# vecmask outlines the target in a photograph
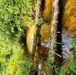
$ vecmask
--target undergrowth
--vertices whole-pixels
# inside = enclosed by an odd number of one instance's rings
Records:
[[[33,21],[29,14],[33,15],[32,14],[32,0],[0,0],[0,75],[28,75],[30,64],[31,59],[30,61],[30,59],[26,57],[25,48],[24,50],[24,46],[23,42],[21,45],[19,41],[20,40],[22,35],[24,35],[24,31],[25,27],[29,27]]]

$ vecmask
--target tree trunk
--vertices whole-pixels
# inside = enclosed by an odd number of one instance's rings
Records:
[[[40,12],[41,4],[42,0],[37,0],[36,12],[35,21],[35,25],[36,25],[34,33],[33,44],[32,48],[33,54],[33,60],[34,58],[35,52],[37,43],[37,39],[39,28],[39,26],[37,22],[39,18],[40,20]]]
[[[51,29],[50,42],[49,56],[49,63],[52,65],[50,66],[54,65],[55,59],[55,54],[57,53],[55,53],[57,49],[57,27],[58,23],[59,9],[59,0],[52,0],[52,18]]]
[[[39,62],[34,63],[34,59],[36,50],[37,42],[38,35],[40,34],[40,26],[39,28],[40,24],[39,26],[38,21],[40,19],[41,15],[39,14],[41,14],[40,10],[41,8],[41,4],[42,0],[37,0],[36,12],[35,19],[35,26],[34,35],[32,48],[32,56],[33,62],[31,66],[30,75],[38,75],[37,71],[38,73],[38,66],[37,68],[38,64],[37,63]],[[33,72],[33,73],[32,74],[32,72]]]

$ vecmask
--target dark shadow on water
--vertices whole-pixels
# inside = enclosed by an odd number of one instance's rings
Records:
[[[59,3],[59,7],[60,5],[59,9],[61,9],[58,11],[60,11],[58,19],[59,22],[58,23],[57,32],[61,32],[59,33],[57,33],[57,40],[58,44],[57,45],[57,49],[56,53],[62,56],[62,1],[60,0]],[[62,64],[63,58],[56,55],[56,60],[55,64],[58,66],[60,66],[61,62]]]
[[[61,43],[61,44],[57,44],[57,49],[56,53],[62,56],[62,31],[63,26],[62,23],[62,19],[64,11],[63,11],[66,4],[68,0],[64,1],[65,0],[60,0],[59,4],[60,14],[59,12],[58,22],[59,20],[58,25],[57,29],[59,29],[57,31],[61,33],[57,33],[57,42],[60,43]],[[55,63],[55,64],[57,67],[61,67],[61,65],[63,61],[63,57],[60,57],[56,55],[55,60],[56,58]],[[57,74],[55,71],[53,75],[58,75],[60,74]],[[59,72],[59,70],[57,71]]]

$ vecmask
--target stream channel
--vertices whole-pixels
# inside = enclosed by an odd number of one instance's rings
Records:
[[[70,54],[70,51],[73,47],[71,44],[72,37],[71,39],[70,35],[68,35],[69,33],[64,29],[62,29],[61,40],[59,41],[62,41],[61,45],[57,46],[60,47],[61,47],[61,52],[60,50],[56,53],[62,54],[62,58],[63,60],[67,59]],[[41,46],[43,46],[47,48],[50,48],[50,38],[46,39],[45,39],[41,42]],[[43,65],[41,61],[38,66],[39,71],[41,69]],[[57,60],[56,62],[59,61],[57,62],[61,61],[61,59],[57,58]],[[43,71],[43,75],[48,75],[44,72],[46,71]],[[59,47],[58,49],[60,49]],[[62,63],[60,63],[60,64],[61,64]],[[58,64],[59,64],[59,63],[58,63]]]

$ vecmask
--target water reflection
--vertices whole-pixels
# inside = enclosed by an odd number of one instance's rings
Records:
[[[70,50],[74,47],[71,45],[71,38],[70,38],[65,30],[63,30],[62,33],[62,50],[63,58],[68,58],[68,55],[70,54]]]

